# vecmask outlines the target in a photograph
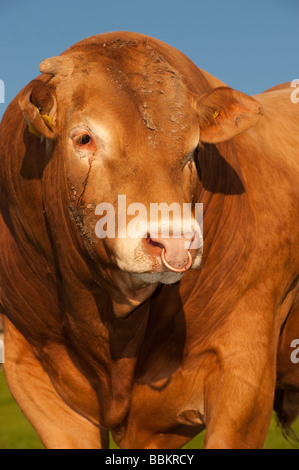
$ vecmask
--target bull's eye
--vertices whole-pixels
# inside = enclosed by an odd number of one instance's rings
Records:
[[[91,138],[90,135],[86,134],[84,134],[79,136],[75,139],[75,143],[80,146],[83,146],[89,144],[91,142]]]
[[[78,157],[84,158],[93,154],[99,150],[99,140],[93,133],[90,129],[83,126],[74,127],[71,131],[69,135],[74,149]]]

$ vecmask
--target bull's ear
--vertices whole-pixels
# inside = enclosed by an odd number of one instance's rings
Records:
[[[29,132],[39,137],[44,137],[50,139],[55,139],[56,135],[54,130],[54,126],[53,122],[55,117],[56,109],[56,101],[54,93],[47,84],[37,78],[31,82],[24,90],[19,97],[19,104],[29,127]]]
[[[209,143],[215,143],[228,140],[255,125],[263,113],[261,104],[253,98],[243,93],[227,87],[218,87],[205,94],[200,96],[192,94],[192,100],[198,115],[200,131],[200,140]]]

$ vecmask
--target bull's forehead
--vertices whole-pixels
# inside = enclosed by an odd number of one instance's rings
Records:
[[[142,137],[152,149],[166,145],[170,149],[185,152],[198,142],[198,132],[196,116],[188,97],[188,92],[179,73],[154,52],[145,48],[142,52],[134,50],[135,54],[118,54],[117,57],[91,56],[87,53],[79,57],[74,56],[75,66],[71,75],[59,85],[58,93],[64,102],[65,112],[64,126],[70,127],[79,123],[84,124],[84,119],[91,119],[112,132],[117,132],[125,146],[129,145],[134,138],[138,140]]]

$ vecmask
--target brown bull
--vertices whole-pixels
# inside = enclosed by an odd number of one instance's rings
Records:
[[[47,448],[107,448],[109,430],[121,448],[178,448],[206,427],[205,448],[262,448],[274,406],[286,427],[299,413],[299,364],[291,360],[291,342],[299,336],[299,221],[299,106],[290,100],[292,90],[287,84],[253,98],[232,89],[199,68],[178,51],[159,41],[142,35],[122,32],[99,35],[79,42],[58,57],[45,60],[40,67],[42,74],[21,91],[9,106],[2,120],[0,135],[1,169],[1,297],[5,342],[5,374],[11,392]],[[190,232],[182,232],[183,216],[173,212],[167,235],[164,230],[165,214],[149,221],[150,208],[157,204],[191,207]],[[129,237],[125,231],[135,219],[139,210],[137,236]],[[195,214],[195,205],[203,203],[203,228]],[[113,236],[104,236],[109,227]]]

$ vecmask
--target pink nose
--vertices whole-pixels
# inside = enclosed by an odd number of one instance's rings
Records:
[[[156,255],[159,253],[162,262],[165,267],[170,270],[175,272],[180,273],[187,271],[191,267],[193,260],[189,250],[192,248],[192,243],[194,238],[193,234],[190,238],[185,237],[175,238],[171,235],[168,237],[153,237],[148,236],[146,240],[147,242],[147,252],[152,255]],[[157,247],[159,251],[157,254]]]

